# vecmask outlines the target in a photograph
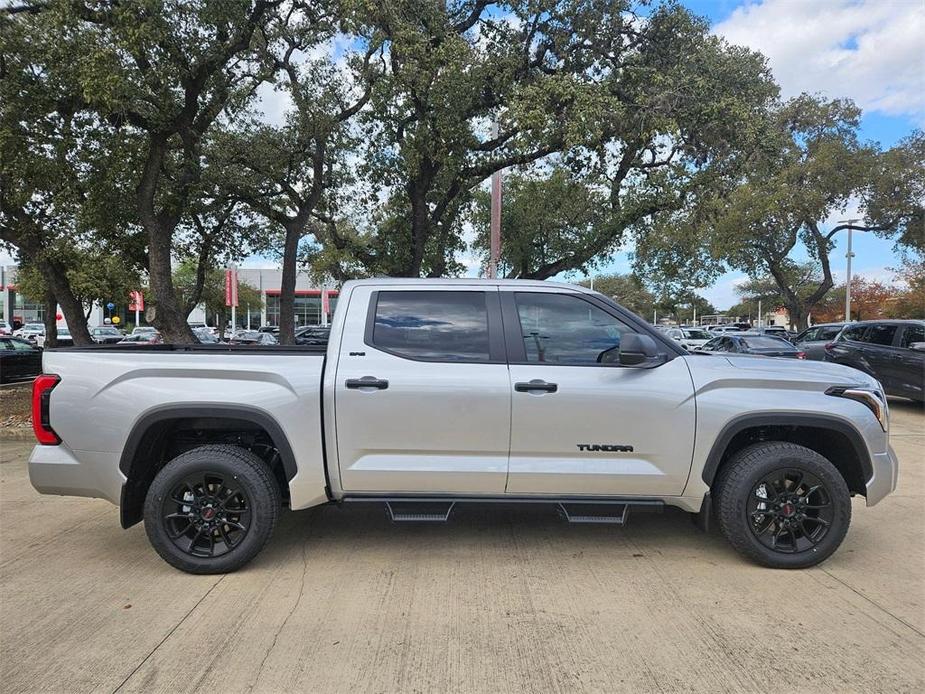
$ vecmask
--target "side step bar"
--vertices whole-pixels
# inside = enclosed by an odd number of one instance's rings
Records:
[[[559,503],[558,508],[562,516],[570,523],[602,524],[625,525],[629,514],[629,504],[615,504],[597,505],[579,504]]]
[[[640,511],[661,512],[665,504],[660,500],[637,498],[576,498],[480,496],[461,497],[351,495],[344,498],[344,502],[384,503],[388,517],[394,522],[427,522],[438,523],[447,522],[458,503],[543,504],[555,506],[560,514],[568,523],[626,525],[631,506]]]
[[[386,507],[388,515],[393,522],[447,522],[456,502],[418,502],[396,501],[386,501]]]

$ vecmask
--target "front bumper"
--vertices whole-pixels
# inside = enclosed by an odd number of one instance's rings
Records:
[[[28,463],[30,482],[39,493],[72,496],[97,497],[106,499],[119,506],[121,493],[125,479],[118,467],[118,460],[114,458],[113,454],[93,451],[72,451],[63,444],[54,446],[36,445],[31,453]]]
[[[866,484],[866,500],[867,506],[873,506],[895,490],[897,484],[899,464],[895,453],[889,445],[886,452],[871,456],[872,470],[873,474]]]

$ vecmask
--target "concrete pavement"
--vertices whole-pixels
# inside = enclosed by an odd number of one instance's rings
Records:
[[[285,515],[269,547],[245,570],[222,577],[195,577],[173,570],[149,548],[142,526],[120,530],[117,509],[103,501],[37,495],[29,485],[24,462],[31,444],[0,440],[0,692],[151,692],[168,691],[343,692],[734,691],[738,692],[803,691],[923,691],[925,676],[925,413],[895,400],[892,441],[902,463],[898,492],[872,509],[856,498],[852,527],[840,551],[819,568],[793,572],[764,570],[735,555],[717,531],[700,535],[682,512],[634,516],[627,528],[568,526],[545,508],[468,507],[457,511],[447,526],[391,525],[380,506],[330,507]]]

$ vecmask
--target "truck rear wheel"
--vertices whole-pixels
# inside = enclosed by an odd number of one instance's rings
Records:
[[[186,572],[200,574],[227,573],[240,568],[260,552],[269,540],[279,517],[281,500],[279,488],[271,472],[259,457],[240,447],[228,445],[205,445],[186,452],[171,460],[156,476],[147,493],[144,509],[144,526],[150,542],[161,557],[171,565]]]
[[[736,453],[723,470],[717,485],[717,516],[723,533],[736,550],[760,564],[774,568],[805,568],[822,562],[838,548],[847,533],[851,515],[850,493],[843,477],[830,461],[813,450],[789,442],[766,442],[750,446]]]

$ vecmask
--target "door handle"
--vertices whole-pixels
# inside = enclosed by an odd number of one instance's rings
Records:
[[[370,388],[382,390],[387,389],[389,385],[388,380],[382,379],[378,379],[372,376],[366,376],[358,379],[347,379],[345,384],[347,389],[353,389]]]
[[[519,382],[514,384],[515,391],[520,392],[534,392],[532,391],[548,392],[552,393],[557,392],[558,386],[556,383],[548,383],[542,380],[536,379],[527,382]]]

